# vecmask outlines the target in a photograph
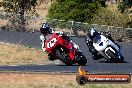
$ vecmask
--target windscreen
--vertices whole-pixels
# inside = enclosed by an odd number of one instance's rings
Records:
[[[101,37],[102,36],[98,35],[94,37],[93,40],[94,43],[100,43],[101,41]]]

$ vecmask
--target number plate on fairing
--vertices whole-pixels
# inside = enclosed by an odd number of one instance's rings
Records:
[[[108,40],[105,36],[101,35],[99,35],[95,37],[94,40],[93,46],[94,46],[97,51],[102,51],[107,47],[109,43],[108,44]]]
[[[47,44],[47,48],[50,48],[54,46],[56,44],[54,43],[58,41],[56,40],[58,39],[54,38],[48,43]]]

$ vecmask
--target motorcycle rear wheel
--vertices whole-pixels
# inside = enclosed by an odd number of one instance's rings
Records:
[[[78,61],[78,63],[80,66],[85,66],[87,62],[87,60],[86,57],[83,55],[80,56],[80,60]],[[82,56],[82,57],[81,57]]]

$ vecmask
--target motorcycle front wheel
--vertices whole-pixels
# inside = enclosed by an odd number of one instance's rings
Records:
[[[119,62],[119,63],[123,62],[124,58],[121,54],[121,60],[118,59],[117,55],[116,55],[110,50],[109,49],[106,53],[112,58],[107,61],[114,62]]]

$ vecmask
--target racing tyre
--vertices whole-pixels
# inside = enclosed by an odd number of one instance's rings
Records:
[[[121,60],[118,60],[119,64],[120,63],[124,61],[124,58],[121,54]]]
[[[117,62],[121,63],[124,59],[124,58],[121,54],[121,60],[118,60],[117,55],[114,54],[116,53],[114,53],[110,50],[109,49],[106,53],[111,57],[111,59],[106,61],[113,62]]]
[[[79,65],[82,66],[86,65],[87,61],[86,57],[83,55],[82,56],[81,54],[80,59],[78,62]]]
[[[60,52],[60,49],[56,49],[56,53],[60,61],[61,61],[67,65],[67,66],[71,66],[72,65],[72,61],[71,63],[69,56],[64,57],[66,56],[64,54]]]

